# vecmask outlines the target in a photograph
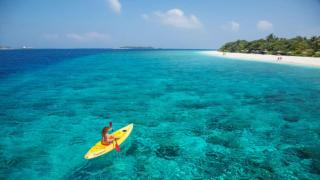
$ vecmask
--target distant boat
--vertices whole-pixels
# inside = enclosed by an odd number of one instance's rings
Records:
[[[32,47],[26,46],[22,46],[21,50],[22,49],[32,49]]]

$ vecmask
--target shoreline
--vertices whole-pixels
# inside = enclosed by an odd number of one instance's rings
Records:
[[[293,65],[302,66],[315,67],[320,68],[320,58],[318,57],[309,57],[293,56],[273,55],[252,54],[239,53],[235,53],[225,52],[225,53],[218,51],[204,51],[200,53],[202,53],[206,55],[220,57],[237,60],[251,61],[260,62],[272,63],[281,64]],[[281,58],[281,59],[278,58],[282,57]]]

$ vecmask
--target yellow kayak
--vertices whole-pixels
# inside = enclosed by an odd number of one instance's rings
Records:
[[[92,159],[110,152],[115,148],[116,143],[114,142],[109,145],[105,145],[101,144],[101,141],[99,141],[86,153],[85,158],[86,159]],[[116,131],[112,134],[117,140],[118,145],[122,144],[127,138],[130,134],[133,128],[133,123],[130,124]]]

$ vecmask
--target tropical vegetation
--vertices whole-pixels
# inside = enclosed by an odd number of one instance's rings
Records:
[[[320,57],[320,36],[314,36],[309,38],[305,37],[298,36],[290,39],[276,37],[274,34],[270,34],[264,39],[252,40],[254,41],[238,40],[233,42],[229,42],[223,45],[219,50],[225,52],[251,53],[264,54],[280,55],[303,56],[307,56]]]

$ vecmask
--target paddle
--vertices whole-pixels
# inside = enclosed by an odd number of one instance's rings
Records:
[[[120,148],[115,137],[114,138],[114,139],[116,143],[115,148],[117,152],[120,152]],[[113,122],[109,122],[109,127],[112,128],[112,132],[113,132],[112,123]]]

